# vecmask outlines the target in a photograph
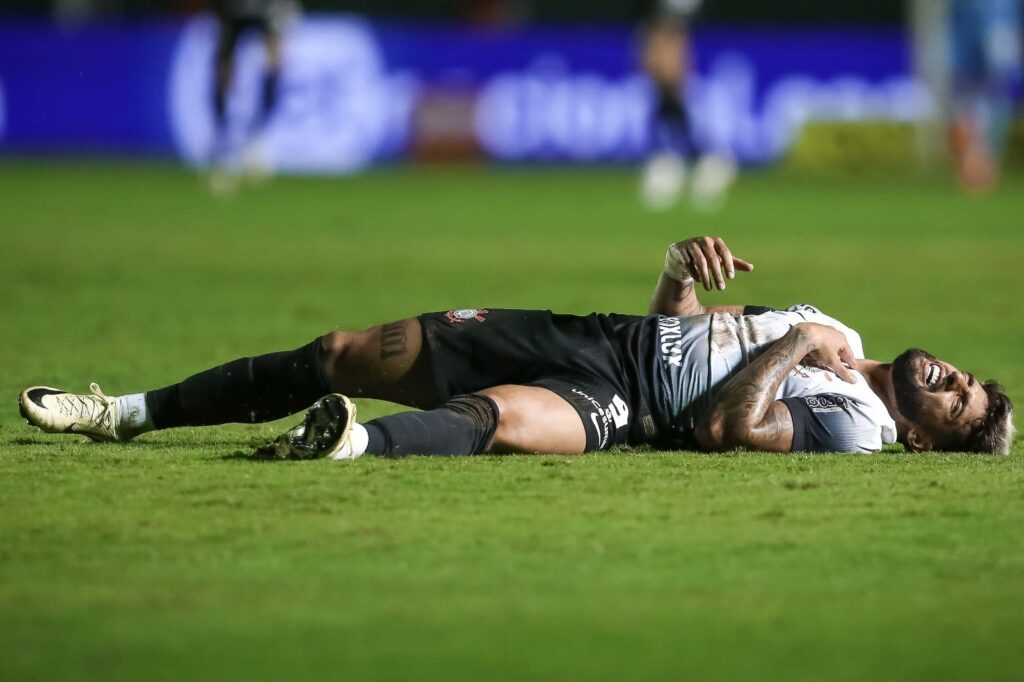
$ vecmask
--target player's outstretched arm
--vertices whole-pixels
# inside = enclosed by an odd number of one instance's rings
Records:
[[[725,289],[727,279],[732,279],[737,271],[749,272],[754,269],[752,264],[733,255],[723,240],[716,237],[703,236],[688,239],[671,245],[666,253],[665,268],[658,281],[650,307],[650,313],[672,316],[686,316],[714,312],[742,313],[743,306],[703,306],[697,298],[696,289],[697,282],[707,291]]]
[[[798,364],[808,364],[833,371],[841,380],[854,383],[857,379],[850,369],[856,363],[844,335],[833,328],[813,323],[802,323],[791,328],[787,334],[773,344],[746,367],[730,378],[718,392],[710,409],[697,425],[696,436],[699,444],[709,450],[725,450],[741,447],[763,451],[786,452],[791,449],[793,438],[793,421],[785,402],[775,400],[776,393],[789,372]]]

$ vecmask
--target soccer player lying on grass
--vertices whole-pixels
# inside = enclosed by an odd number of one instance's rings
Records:
[[[780,310],[749,306],[703,307],[694,292],[697,280],[708,292],[754,265],[732,255],[722,239],[699,237],[670,245],[648,315],[557,315],[548,311],[463,309],[421,315],[355,333],[333,331],[296,350],[239,359],[147,393],[108,398],[92,383],[93,395],[77,395],[46,387],[30,387],[20,395],[21,414],[46,432],[83,434],[95,440],[124,441],[160,428],[271,421],[310,407],[304,421],[255,453],[262,457],[351,459],[364,454],[578,453],[646,442],[660,449],[871,452],[898,440],[910,451],[943,450],[1007,453],[1013,436],[1012,404],[995,382],[984,382],[920,350],[910,349],[888,364],[864,358],[858,333],[806,304]],[[342,394],[390,401],[422,409],[355,423],[356,407]]]

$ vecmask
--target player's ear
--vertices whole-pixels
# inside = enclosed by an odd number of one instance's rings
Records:
[[[916,452],[931,451],[933,448],[933,444],[930,438],[915,427],[909,430],[906,437],[906,442],[909,450]]]

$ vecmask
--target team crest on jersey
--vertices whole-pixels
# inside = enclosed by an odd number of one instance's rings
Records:
[[[485,317],[490,311],[486,309],[458,309],[449,311],[445,315],[446,319],[453,324],[463,324],[470,320],[474,320],[478,322],[485,322]]]

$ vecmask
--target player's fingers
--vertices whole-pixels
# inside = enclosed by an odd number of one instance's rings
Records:
[[[841,347],[839,355],[844,365],[852,370],[856,369],[857,366],[856,359],[851,350],[847,347]]]
[[[693,244],[690,244],[687,250],[693,266],[695,277],[704,286],[705,290],[711,291],[710,281],[707,264],[707,261],[700,248]]]
[[[838,378],[847,383],[853,384],[857,383],[857,378],[851,371],[841,365],[832,369]]]
[[[680,261],[683,265],[692,279],[697,280],[699,279],[699,273],[693,261],[693,257],[690,252],[688,245],[684,245],[680,248],[679,244],[673,246]]]
[[[732,257],[735,269],[747,272],[754,270],[754,265],[751,263],[735,256]]]
[[[712,276],[715,284],[719,290],[724,290],[726,285],[720,255],[715,250],[713,244],[708,247],[711,253],[707,254],[707,260],[709,263]]]
[[[719,239],[715,239],[715,246],[724,268],[725,275],[730,279],[734,278],[735,274],[733,255],[723,240]]]
[[[841,348],[836,355],[835,359],[832,363],[832,369],[838,378],[848,383],[856,383],[857,379],[854,373],[849,368],[850,364],[844,356],[850,354],[846,348]]]
[[[720,255],[716,249],[716,239],[711,237],[703,237],[699,242],[699,247],[703,254],[708,267],[709,276],[708,285],[712,288],[717,288],[721,290],[725,288],[725,280],[722,265],[720,261]]]

